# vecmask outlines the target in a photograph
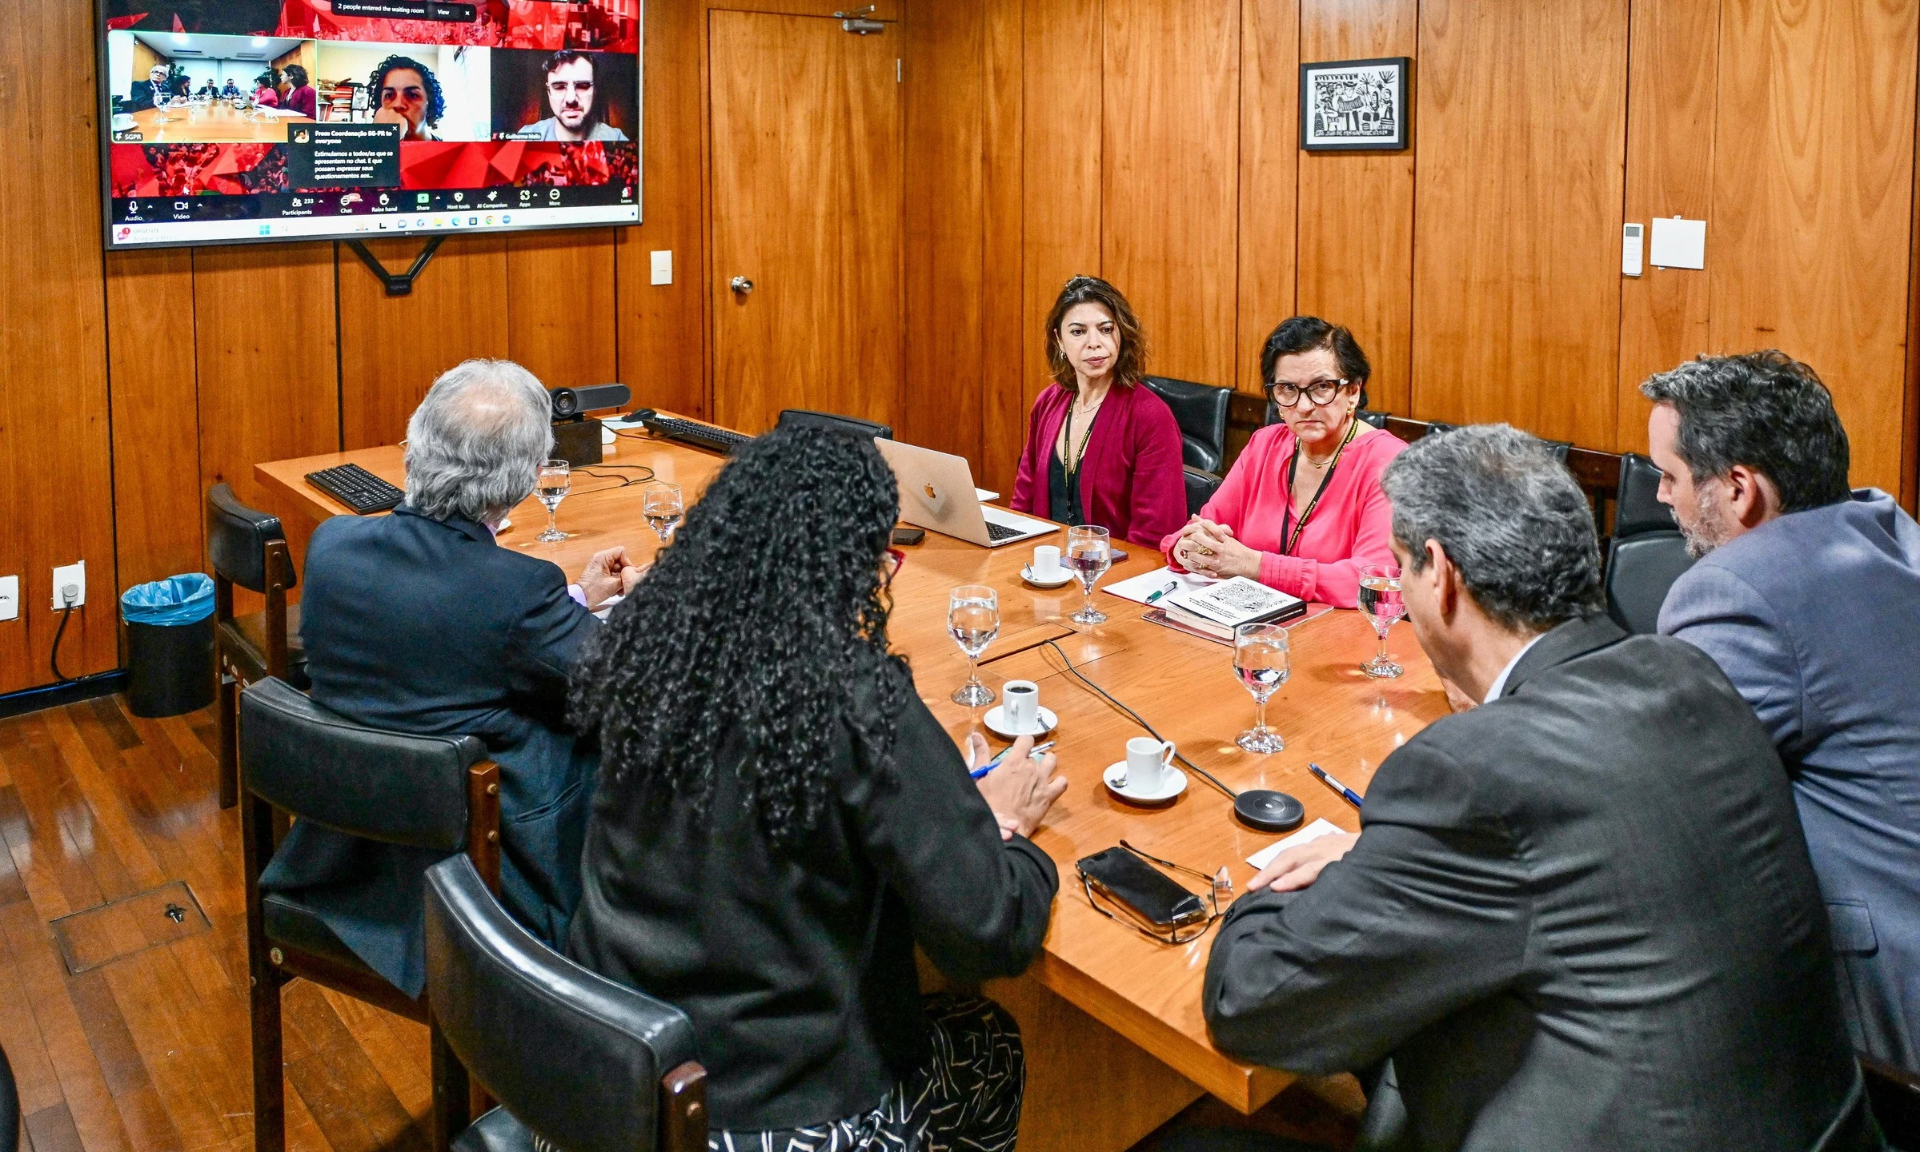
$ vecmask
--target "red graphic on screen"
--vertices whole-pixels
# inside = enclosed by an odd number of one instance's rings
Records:
[[[639,0],[587,0],[577,3],[557,3],[552,0],[470,0],[477,10],[477,21],[470,23],[335,14],[332,0],[285,0],[277,35],[327,40],[392,43],[468,45],[552,51],[567,47],[638,54],[639,48]]]
[[[632,186],[635,182],[638,166],[637,147],[630,142],[543,143],[539,142],[420,142],[401,145],[401,186],[410,189],[462,189],[495,186]]]
[[[253,143],[121,144],[112,145],[111,170],[113,198],[193,195],[205,193],[235,195],[289,191],[290,186],[285,145]]]

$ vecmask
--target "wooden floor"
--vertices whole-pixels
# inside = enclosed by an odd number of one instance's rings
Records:
[[[157,721],[133,718],[118,695],[0,721],[0,1041],[18,1078],[24,1124],[33,1152],[243,1151],[253,1146],[244,915],[237,811],[216,808],[213,724],[207,711]],[[288,1146],[296,1152],[426,1152],[429,1088],[425,1028],[298,980],[285,990]],[[71,974],[53,926],[59,919],[176,882],[185,882],[212,927],[183,937],[181,926],[132,916],[89,918],[88,941],[121,957]],[[1332,1105],[1305,1085],[1284,1093],[1250,1122],[1253,1126],[1344,1148],[1352,1137],[1352,1104]],[[1172,1124],[1248,1124],[1205,1098]]]

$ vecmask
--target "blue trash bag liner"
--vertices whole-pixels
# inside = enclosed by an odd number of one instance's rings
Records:
[[[212,614],[215,608],[214,581],[205,573],[189,573],[135,586],[121,596],[122,613],[128,623],[162,626],[175,626],[197,623]]]

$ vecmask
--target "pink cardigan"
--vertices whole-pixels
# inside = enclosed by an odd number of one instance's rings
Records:
[[[1232,528],[1238,540],[1262,553],[1259,578],[1262,583],[1307,600],[1345,608],[1356,608],[1360,565],[1394,562],[1390,547],[1392,508],[1379,483],[1388,463],[1408,445],[1384,430],[1359,436],[1347,446],[1320,501],[1291,555],[1280,554],[1282,528],[1291,496],[1286,469],[1296,441],[1292,431],[1281,423],[1256,432],[1200,516]],[[1172,568],[1183,571],[1171,555],[1178,533],[1165,536],[1160,546]]]
[[[1185,522],[1187,513],[1181,434],[1172,412],[1164,400],[1143,385],[1112,387],[1097,416],[1080,465],[1080,490],[1083,508],[1091,523],[1106,527],[1113,537],[1152,547]],[[1032,407],[1011,506],[1014,510],[1049,517],[1049,460],[1074,395],[1056,382],[1041,392]]]

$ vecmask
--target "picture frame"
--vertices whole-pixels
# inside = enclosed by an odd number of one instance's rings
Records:
[[[1382,58],[1304,63],[1300,64],[1300,147],[1307,151],[1399,151],[1410,147],[1408,83],[1411,59],[1407,57]]]

